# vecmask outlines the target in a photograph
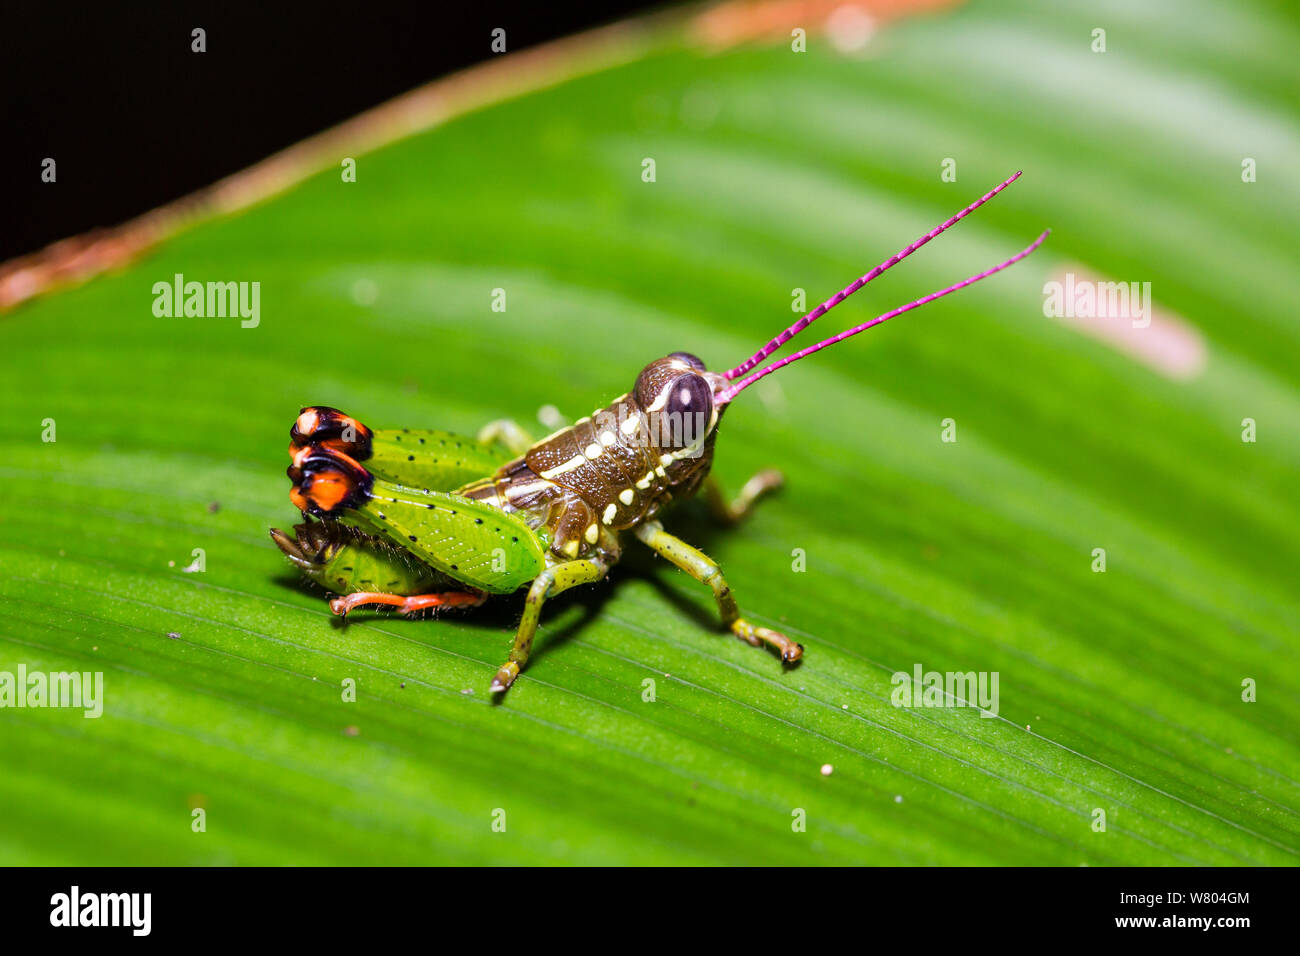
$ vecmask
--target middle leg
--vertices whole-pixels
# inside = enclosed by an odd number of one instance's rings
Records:
[[[608,571],[608,563],[598,558],[566,562],[548,567],[539,574],[530,587],[524,611],[508,661],[497,671],[490,688],[491,693],[501,693],[511,686],[528,660],[538,624],[541,608],[546,599],[578,585],[592,583],[603,579]]]
[[[476,437],[479,442],[486,444],[499,442],[505,446],[512,455],[522,455],[532,447],[535,441],[530,434],[514,421],[510,419],[499,419],[490,422],[481,429]]]

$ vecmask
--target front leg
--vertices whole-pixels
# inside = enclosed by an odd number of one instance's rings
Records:
[[[645,544],[699,581],[711,587],[723,622],[737,637],[754,646],[760,646],[764,641],[778,651],[783,661],[788,663],[799,660],[803,652],[803,647],[779,632],[754,625],[741,617],[734,597],[717,563],[699,550],[665,531],[658,521],[650,521],[636,528],[634,533]]]
[[[491,694],[503,692],[511,686],[528,660],[538,624],[541,608],[546,599],[578,585],[593,583],[602,579],[608,572],[608,563],[598,558],[570,561],[545,568],[533,581],[526,600],[524,611],[508,661],[498,671],[494,677],[490,689]]]
[[[737,497],[729,501],[722,490],[720,484],[712,474],[705,479],[703,490],[706,502],[715,520],[724,525],[734,525],[747,516],[758,498],[781,487],[784,480],[781,472],[773,469],[766,469],[755,474],[745,483]]]

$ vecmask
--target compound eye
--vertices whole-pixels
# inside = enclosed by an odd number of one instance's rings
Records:
[[[650,429],[659,448],[678,450],[695,447],[701,448],[710,426],[713,404],[711,388],[703,376],[690,372],[675,377],[661,395],[664,404],[661,412],[650,412]]]
[[[690,353],[684,352],[675,352],[670,354],[669,358],[681,360],[699,371],[704,371],[706,367],[702,360]]]
[[[712,410],[712,395],[710,386],[703,377],[692,373],[688,373],[677,377],[671,384],[665,408],[669,413],[682,416],[700,414],[706,422]]]

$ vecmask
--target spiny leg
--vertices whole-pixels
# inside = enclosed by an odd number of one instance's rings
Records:
[[[524,429],[511,419],[499,419],[488,423],[478,433],[477,440],[485,444],[490,444],[499,441],[514,455],[522,455],[534,445],[535,441]]]
[[[454,591],[405,596],[382,592],[357,592],[331,599],[329,603],[334,614],[345,617],[353,609],[361,605],[378,604],[396,606],[401,614],[408,614],[435,607],[456,607],[481,605],[487,598],[484,592],[464,592]]]
[[[755,474],[747,481],[736,498],[730,501],[727,500],[719,482],[711,475],[706,478],[704,485],[705,499],[710,511],[718,522],[725,525],[735,524],[747,516],[758,498],[781,487],[784,480],[781,472],[773,469],[766,469]]]
[[[802,656],[803,647],[779,632],[752,624],[741,617],[734,597],[717,563],[699,550],[665,531],[659,522],[652,521],[637,527],[634,532],[641,541],[672,563],[712,589],[724,624],[739,638],[756,647],[765,642],[777,650],[784,662],[795,662]]]
[[[541,608],[546,599],[578,585],[593,583],[602,579],[608,573],[608,565],[599,558],[566,562],[546,568],[533,581],[526,600],[523,614],[508,661],[496,672],[489,690],[493,693],[503,692],[511,686],[528,660],[538,624]]]

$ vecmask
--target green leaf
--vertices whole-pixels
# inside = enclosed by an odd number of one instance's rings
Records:
[[[426,130],[367,152],[361,126],[316,144],[320,171],[255,205],[209,196],[209,212],[120,270],[27,303],[0,320],[6,367],[0,465],[0,670],[103,672],[103,717],[68,709],[0,708],[0,861],[9,863],[1294,864],[1300,851],[1300,594],[1298,243],[1296,22],[1266,5],[1192,5],[1172,19],[1126,5],[996,3],[886,25],[861,54],[839,54],[818,30],[801,55],[779,34],[768,44],[703,46],[693,16],[608,33],[457,79],[459,116],[439,125],[436,98],[419,100]],[[522,594],[430,621],[359,613],[344,630],[282,560],[266,529],[294,523],[285,476],[287,432],[301,405],[333,404],[371,425],[475,430],[506,416],[533,427],[544,404],[575,418],[628,389],[644,362],[677,349],[698,353],[715,369],[735,364],[790,321],[793,289],[817,303],[1021,167],[1026,175],[985,208],[819,321],[810,342],[999,262],[1051,226],[1049,244],[1015,268],[770,377],[740,398],[721,429],[715,471],[732,491],[759,467],[780,466],[788,485],[736,530],[714,529],[696,506],[675,514],[669,527],[718,558],[749,617],[800,639],[808,653],[795,669],[720,632],[708,591],[630,543],[610,581],[548,604],[533,661],[499,706],[485,692],[508,649]],[[1151,284],[1157,315],[1136,356],[1043,311],[1044,284],[1066,273]],[[260,320],[154,316],[154,285],[186,280],[260,282]],[[892,674],[925,671],[998,673],[998,716],[964,706],[894,707]],[[1108,53],[1089,49],[1096,24],[1106,24]],[[342,157],[357,158],[357,182],[341,181]],[[1242,159],[1256,160],[1258,182],[1242,182]]]

